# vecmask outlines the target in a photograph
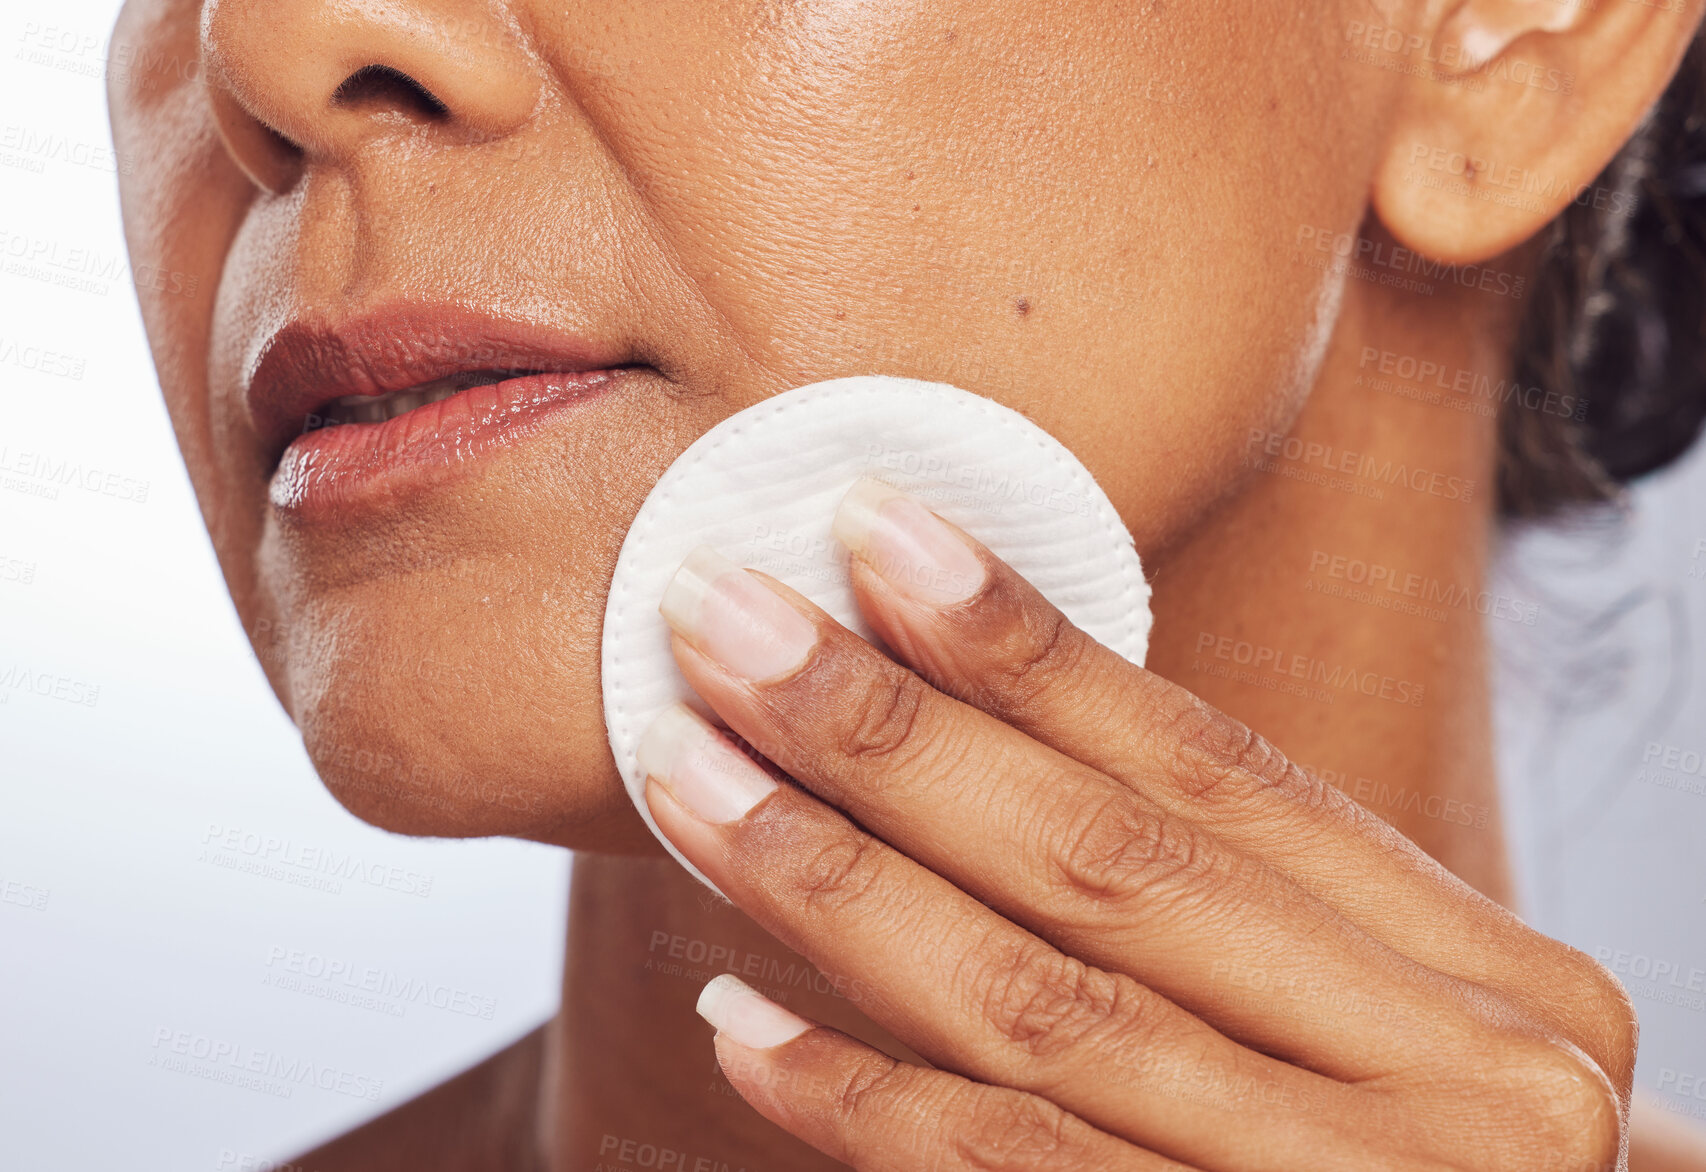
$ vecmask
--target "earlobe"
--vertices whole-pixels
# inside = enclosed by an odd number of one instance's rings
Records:
[[[1407,76],[1383,158],[1373,178],[1371,202],[1386,227],[1402,244],[1447,264],[1480,263],[1528,240],[1572,202],[1592,197],[1595,180],[1665,90],[1700,22],[1703,0],[1457,0],[1433,16],[1435,28],[1404,43],[1426,46],[1390,66]]]

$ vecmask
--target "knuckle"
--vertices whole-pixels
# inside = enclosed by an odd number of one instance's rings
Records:
[[[1601,1067],[1579,1049],[1566,1043],[1553,1047],[1551,1060],[1541,1066],[1536,1082],[1543,1089],[1546,1116],[1566,1167],[1587,1169],[1614,1167],[1623,1143],[1622,1101]]]
[[[933,1080],[893,1058],[874,1052],[869,1058],[840,1073],[825,1098],[822,1110],[831,1120],[835,1142],[827,1154],[855,1168],[869,1167],[883,1158],[896,1132],[915,1132],[944,1116],[937,1101],[941,1096],[932,1094]]]
[[[1049,606],[1040,610],[1028,609],[1022,612],[1018,621],[1009,625],[1006,636],[993,642],[996,649],[987,668],[995,679],[1003,710],[1023,710],[1054,683],[1074,675],[1085,647],[1081,634],[1065,615]]]
[[[1022,944],[985,976],[982,993],[983,1013],[999,1039],[1019,1050],[1027,1058],[1048,1059],[1081,1046],[1094,1037],[1118,1033],[1128,1043],[1130,1031],[1148,1032],[1151,1014],[1144,1004],[1143,989],[1130,980],[1095,969],[1038,941]]]
[[[916,747],[915,733],[923,716],[930,689],[922,680],[908,672],[896,671],[888,678],[869,683],[859,700],[852,706],[837,747],[842,755],[854,761],[890,763],[902,759],[905,753]]]
[[[955,1135],[953,1153],[959,1166],[986,1172],[1011,1172],[1044,1168],[1078,1166],[1074,1159],[1084,1145],[1075,1120],[1061,1108],[1036,1096],[1011,1090],[979,1087],[973,1093],[976,1101],[968,1106],[966,1122]]]
[[[1222,814],[1241,803],[1270,798],[1280,798],[1296,810],[1310,812],[1325,823],[1336,823],[1361,832],[1378,831],[1388,825],[1342,790],[1312,770],[1291,761],[1267,739],[1183,689],[1164,681],[1153,682],[1147,705],[1150,744],[1158,759],[1166,764],[1172,788],[1183,797]]]
[[[1307,792],[1307,773],[1295,767],[1265,739],[1240,722],[1193,698],[1170,706],[1164,731],[1172,748],[1173,773],[1178,789],[1195,801],[1242,798],[1266,789],[1290,790],[1300,786]]]
[[[1214,855],[1201,833],[1184,821],[1144,808],[1128,794],[1119,793],[1100,806],[1089,806],[1076,813],[1051,852],[1050,875],[1069,901],[1121,905],[1154,898],[1163,887],[1178,893],[1199,890],[1214,869]]]
[[[1541,1171],[1595,1172],[1616,1167],[1624,1137],[1622,1100],[1603,1069],[1579,1047],[1562,1039],[1530,1038],[1521,1043],[1504,1071],[1513,1086],[1523,1133],[1532,1142],[1532,1149],[1518,1166]]]
[[[806,910],[824,912],[836,910],[869,897],[879,884],[885,865],[886,850],[874,838],[855,832],[816,851],[796,873],[796,896]]]
[[[1279,797],[1298,809],[1344,820],[1355,826],[1366,826],[1375,817],[1332,784],[1313,771],[1291,761],[1268,740],[1239,721],[1186,694],[1166,704],[1162,735],[1170,749],[1171,772],[1176,790],[1194,802],[1228,804],[1264,797]]]
[[[1084,1164],[1076,1158],[1085,1146],[1087,1128],[1062,1109],[1033,1095],[1003,1087],[994,1087],[918,1070],[886,1057],[862,1064],[843,1078],[828,1105],[841,1137],[839,1156],[859,1167],[869,1166],[860,1156],[868,1156],[879,1163],[893,1152],[878,1138],[902,1133],[913,1137],[921,1167],[966,1168],[997,1172],[1057,1168],[1082,1172]]]
[[[905,1112],[907,1094],[901,1080],[903,1068],[897,1060],[885,1056],[877,1061],[860,1064],[837,1086],[831,1102],[831,1111],[848,1130],[863,1131],[870,1124],[882,1125],[898,1112]]]

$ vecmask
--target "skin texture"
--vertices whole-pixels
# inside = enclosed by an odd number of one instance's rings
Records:
[[[912,566],[859,547],[852,575],[864,615],[907,667],[889,661],[784,586],[766,583],[817,629],[796,663],[755,678],[715,652],[720,614],[676,626],[676,662],[718,715],[801,784],[748,782],[739,802],[706,801],[707,779],[726,788],[733,769],[696,774],[682,754],[658,756],[646,797],[662,829],[737,905],[840,981],[845,996],[920,1052],[935,1070],[900,1063],[837,1033],[812,1029],[782,1044],[726,1031],[716,1039],[724,1073],[763,1114],[856,1168],[1162,1168],[1247,1169],[1616,1166],[1633,1060],[1632,1011],[1620,985],[1589,958],[1533,932],[1247,729],[1091,640],[984,550],[985,584],[967,600],[944,605],[907,595]]]
[[[189,59],[206,40],[203,84],[133,86],[114,101],[119,135],[192,119],[200,134],[147,138],[155,161],[126,194],[135,259],[198,275],[203,296],[153,298],[145,311],[182,443],[245,626],[270,640],[271,677],[329,788],[363,817],[409,832],[517,834],[597,849],[641,841],[602,745],[595,666],[603,587],[628,521],[659,472],[710,424],[770,394],[817,379],[871,371],[951,380],[1023,408],[1083,458],[1134,526],[1142,553],[1164,548],[1238,479],[1249,426],[1282,430],[1304,398],[1331,322],[1334,280],[1298,257],[1298,225],[1354,231],[1366,194],[1341,176],[1369,172],[1379,143],[1367,118],[1321,138],[1327,152],[1279,186],[1251,184],[1248,160],[1271,152],[1276,120],[1298,137],[1328,123],[1345,94],[1375,110],[1393,102],[1387,74],[1348,66],[1341,85],[1297,89],[1275,73],[1284,58],[1332,61],[1336,30],[1247,13],[1248,38],[1228,45],[1223,14],[1206,9],[1129,22],[1121,4],[1083,9],[1070,21],[1004,4],[866,6],[723,3],[683,6],[666,21],[633,5],[497,10],[466,31],[450,5],[437,6],[443,44],[420,37],[382,55],[395,68],[432,79],[460,121],[422,124],[380,102],[314,123],[346,64],[364,60],[384,12],[432,20],[434,6],[359,10],[295,2],[153,3],[132,4],[116,34]],[[659,373],[488,461],[473,483],[319,526],[289,525],[266,506],[266,456],[240,400],[245,363],[269,327],[288,315],[331,321],[402,300],[448,300],[521,314],[622,345]],[[207,78],[308,146],[287,194],[256,192],[214,133]],[[392,756],[406,775],[435,778],[431,803],[339,764],[356,746]],[[519,124],[488,108],[528,103],[490,95],[481,78],[537,94],[538,108]],[[251,171],[275,170],[282,147],[231,131]],[[525,812],[478,799],[479,778],[529,797]],[[1166,59],[1193,59],[1187,104],[1167,104],[1175,74]],[[1194,310],[1233,291],[1247,310],[1204,320]],[[1056,59],[1083,75],[1077,104],[1057,92]],[[440,59],[466,47],[481,64],[438,78]],[[449,710],[478,735],[445,739],[434,731]],[[194,231],[146,206],[194,207]],[[1010,141],[985,132],[991,110],[1010,121]],[[894,78],[871,86],[873,56]],[[1208,221],[1215,246],[1191,244]]]
[[[616,782],[599,719],[597,635],[605,585],[625,526],[659,472],[706,427],[767,395],[814,379],[873,372],[948,380],[1023,409],[1084,459],[1122,513],[1155,580],[1157,632],[1149,666],[1348,790],[1475,887],[1499,899],[1507,889],[1492,780],[1480,616],[1459,608],[1437,623],[1306,589],[1315,554],[1344,555],[1479,589],[1491,524],[1492,419],[1369,388],[1369,351],[1502,377],[1530,238],[1599,169],[1660,92],[1699,19],[1699,4],[1564,6],[1520,0],[1269,5],[1088,3],[1057,10],[997,1],[871,4],[713,0],[691,6],[336,4],[296,0],[131,0],[114,36],[140,52],[111,86],[115,140],[138,164],[122,183],[133,268],[182,278],[138,291],[164,394],[233,598],[272,681],[330,790],[361,817],[410,834],[511,834],[595,851],[656,853]],[[292,317],[325,322],[408,301],[453,302],[590,335],[644,368],[638,376],[433,489],[306,524],[268,505],[269,452],[242,404],[246,369],[266,332]],[[588,1167],[611,1134],[707,1150],[734,1164],[812,1167],[804,1148],[731,1100],[690,1010],[696,985],[644,975],[657,930],[720,940],[776,958],[777,911],[716,905],[656,857],[578,858],[564,1016],[542,1036],[544,1076],[473,1080],[427,1109],[467,1111],[462,1151],[440,1146],[443,1167],[492,1166],[521,1109],[543,1168]],[[1223,640],[1277,648],[1419,686],[1418,706],[1347,693],[1325,702],[1240,680],[1217,654]],[[1415,67],[1416,55],[1346,55],[1356,29],[1376,25],[1505,54],[1494,61],[1569,75],[1571,95],[1501,81],[1475,88]],[[1307,460],[1259,459],[1269,436],[1422,468],[1475,491],[1334,492]],[[1494,945],[1450,916],[1482,905],[1436,876],[1450,896],[1385,912],[1440,938],[1443,970],[1475,969]],[[1589,973],[1583,1003],[1558,1009],[1573,1029],[1611,1031],[1587,1050],[1625,1100],[1628,1016]],[[1503,203],[1433,181],[1436,152],[1544,175],[1553,194]],[[907,1054],[845,999],[803,991],[794,1009]],[[1493,280],[1393,283],[1396,246]],[[341,81],[371,63],[414,77],[446,112],[395,86],[337,96]],[[1386,257],[1347,273],[1330,246],[1359,233]],[[632,1030],[590,1051],[592,1009],[613,1006]],[[367,1136],[416,1135],[424,1113],[407,1107]],[[309,1167],[382,1167],[334,1146]],[[1322,863],[1344,883],[1368,866],[1344,851]],[[1553,945],[1558,981],[1577,962]]]

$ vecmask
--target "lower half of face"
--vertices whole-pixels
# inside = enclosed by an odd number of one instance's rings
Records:
[[[127,227],[135,268],[185,275],[178,292],[142,289],[144,315],[173,420],[231,589],[259,655],[329,788],[359,816],[405,833],[518,835],[596,849],[646,842],[605,746],[598,678],[603,596],[628,523],[664,467],[719,419],[791,386],[874,372],[951,382],[1022,409],[1079,454],[1109,492],[1146,553],[1163,548],[1237,483],[1249,429],[1282,426],[1304,399],[1333,318],[1335,285],[1300,238],[1354,230],[1362,214],[1380,78],[1338,74],[1336,2],[1310,23],[1237,2],[1139,6],[1107,0],[1050,13],[1014,0],[848,5],[837,0],[708,0],[667,19],[609,0],[490,26],[460,18],[414,45],[331,4],[293,3],[299,39],[243,38],[244,21],[277,20],[277,4],[132,0],[114,38],[142,42],[157,63],[198,59],[199,70],[136,70],[112,92]],[[473,349],[486,319],[577,342],[615,373],[588,392],[470,442],[434,440],[444,405],[301,436],[301,423],[348,387],[301,385],[386,347],[378,323],[405,312],[418,325],[447,306]],[[240,170],[243,136],[216,128],[217,78],[243,76],[248,106],[309,143],[284,190],[261,191]],[[487,54],[539,91],[525,117],[478,128],[480,93],[437,53]],[[430,90],[442,116],[397,89],[336,100],[316,52],[346,64],[367,54]],[[257,373],[288,336],[301,352],[295,366],[256,392]],[[342,478],[318,474],[395,440],[400,424],[411,442]],[[239,59],[244,44],[283,44],[272,61]],[[200,25],[232,34],[198,46]]]

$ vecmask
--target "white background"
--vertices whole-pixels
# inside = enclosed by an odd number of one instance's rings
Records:
[[[561,964],[567,855],[537,845],[404,840],[359,824],[324,794],[256,667],[218,576],[155,386],[124,259],[101,77],[116,2],[36,0],[0,18],[0,470],[34,456],[120,477],[111,493],[0,471],[0,695],[0,1172],[71,1172],[118,1167],[144,1172],[246,1168],[291,1155],[427,1087],[527,1031],[554,1012]],[[1706,1074],[1706,779],[1642,772],[1648,744],[1706,750],[1706,459],[1644,485],[1626,524],[1599,532],[1523,534],[1504,561],[1499,590],[1541,606],[1535,627],[1498,623],[1502,753],[1526,914],[1541,927],[1609,960],[1636,994],[1644,1025],[1640,1085],[1657,1093]],[[231,1062],[186,1063],[176,1048],[315,1070],[315,1081],[253,1090],[203,1077]],[[406,995],[360,1006],[324,996],[349,987],[337,978],[288,987],[292,964],[372,974]],[[1679,1113],[1706,1117],[1706,1101],[1672,1093],[1664,1100]],[[47,696],[16,681],[49,681]]]
[[[130,479],[111,495],[62,484],[51,498],[28,493],[42,479],[0,471],[0,679],[50,677],[68,699],[0,685],[0,1137],[0,1172],[182,1172],[247,1168],[295,1154],[475,1062],[555,1013],[568,891],[564,851],[510,841],[452,842],[398,838],[359,823],[325,793],[257,667],[222,584],[158,395],[125,260],[101,73],[116,2],[46,0],[0,8],[0,469],[16,468],[27,453]],[[359,1006],[321,996],[352,988],[340,977],[287,988],[294,952],[302,969],[334,965],[400,994]],[[202,1077],[233,1062],[313,1071],[311,1080],[249,1090]],[[201,1065],[173,1049],[225,1049]]]

